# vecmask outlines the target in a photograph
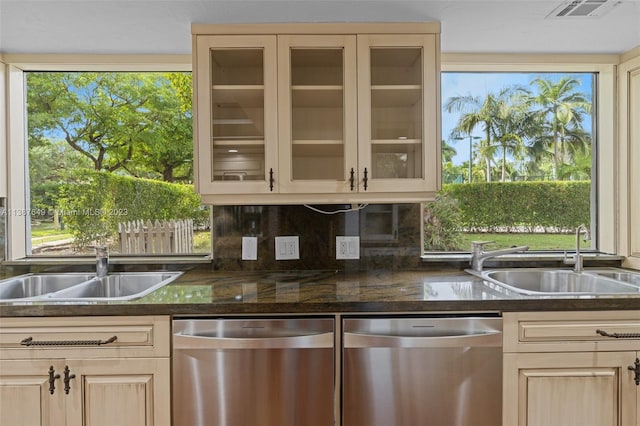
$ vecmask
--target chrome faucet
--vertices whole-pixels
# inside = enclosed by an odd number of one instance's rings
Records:
[[[565,250],[564,256],[563,263],[568,264],[574,264],[574,271],[577,273],[581,273],[583,270],[583,256],[580,250],[580,235],[584,233],[584,242],[591,240],[590,231],[586,225],[582,224],[576,228],[576,252],[572,260],[567,257],[567,253]]]
[[[105,277],[108,273],[109,263],[108,246],[96,246],[96,276],[100,278]]]
[[[473,270],[476,271],[481,272],[485,260],[493,257],[525,251],[530,248],[527,246],[520,246],[508,248],[489,251],[484,251],[485,244],[486,245],[494,242],[491,241],[474,241],[472,244],[472,254],[470,262]]]

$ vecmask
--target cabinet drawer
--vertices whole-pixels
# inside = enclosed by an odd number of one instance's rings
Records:
[[[504,352],[605,351],[632,350],[640,350],[640,311],[599,311],[597,312],[566,312],[504,313]]]
[[[3,318],[0,322],[0,359],[13,359],[80,356],[87,358],[96,357],[169,357],[170,322],[168,316],[143,316],[139,317],[101,317]]]

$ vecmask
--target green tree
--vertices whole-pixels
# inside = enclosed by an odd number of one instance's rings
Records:
[[[476,127],[480,127],[485,136],[483,140],[480,141],[478,153],[485,165],[485,177],[488,182],[491,181],[491,171],[493,159],[497,152],[494,136],[501,133],[496,128],[500,119],[500,111],[504,106],[521,89],[515,86],[502,89],[494,93],[488,93],[484,98],[477,96],[468,95],[451,97],[445,102],[445,107],[448,112],[458,111],[462,113],[455,128],[453,129],[454,137],[466,134],[472,134]]]
[[[46,139],[58,137],[90,161],[93,169],[111,172],[124,171],[135,176],[165,179],[170,180],[192,180],[192,169],[189,164],[192,158],[191,110],[185,99],[178,94],[167,73],[67,72],[36,72],[27,74],[28,133],[30,146],[42,145]],[[181,81],[190,78],[176,73],[175,81]]]
[[[35,216],[39,219],[49,219],[58,206],[61,184],[71,179],[68,171],[75,169],[90,169],[91,165],[87,159],[72,149],[63,141],[49,141],[43,138],[34,146],[30,146],[29,151],[30,206],[34,212],[39,212],[43,213]]]
[[[555,83],[551,80],[546,78],[536,78],[530,84],[536,88],[536,94],[529,96],[528,103],[541,107],[537,112],[548,121],[546,136],[539,138],[538,144],[550,144],[552,148],[551,152],[553,163],[552,171],[554,180],[558,178],[558,169],[563,160],[565,130],[571,125],[576,129],[581,129],[583,114],[591,112],[591,103],[586,94],[576,90],[581,82],[570,76],[565,76]]]
[[[172,79],[177,79],[181,82],[186,80],[190,81],[190,74],[180,73],[168,73],[160,76],[157,89],[147,102],[145,110],[140,122],[145,123],[145,130],[140,136],[140,142],[134,151],[132,161],[125,168],[134,176],[159,179],[169,182],[190,182],[193,178],[193,142],[192,111],[190,99],[184,99],[176,89]]]

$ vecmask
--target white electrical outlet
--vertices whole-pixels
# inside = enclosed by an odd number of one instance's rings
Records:
[[[299,251],[299,236],[282,236],[280,237],[275,237],[275,260],[295,260],[300,258]]]
[[[359,237],[336,236],[336,259],[360,259],[359,246]]]
[[[242,260],[257,260],[257,237],[242,237]]]

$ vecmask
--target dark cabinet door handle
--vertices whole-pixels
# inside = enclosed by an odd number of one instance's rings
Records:
[[[97,346],[109,344],[114,342],[117,340],[117,336],[113,336],[106,340],[80,340],[58,341],[35,341],[32,337],[28,337],[22,340],[20,344],[24,346]]]
[[[350,189],[352,192],[355,188],[355,173],[354,168],[351,168],[350,173]]]
[[[640,359],[636,357],[635,363],[632,365],[628,366],[628,370],[632,371],[636,374],[635,375],[634,379],[636,386],[640,386]]]
[[[271,192],[273,191],[274,185],[274,173],[272,168],[270,168],[269,175],[269,187]]]
[[[363,187],[365,191],[367,190],[368,186],[368,171],[366,167],[364,168],[363,181]]]
[[[49,384],[49,391],[51,395],[53,395],[55,391],[55,380],[60,378],[60,374],[55,374],[55,370],[53,366],[50,366],[50,368],[48,372],[49,378],[48,380]]]
[[[608,333],[607,331],[598,329],[596,332],[598,334],[605,337],[609,337],[619,339],[635,339],[640,338],[640,333]]]
[[[75,379],[76,375],[70,373],[70,369],[66,366],[65,365],[64,373],[64,377],[63,382],[64,380],[64,388],[65,394],[69,394],[70,388],[71,390],[70,383],[71,379]]]

